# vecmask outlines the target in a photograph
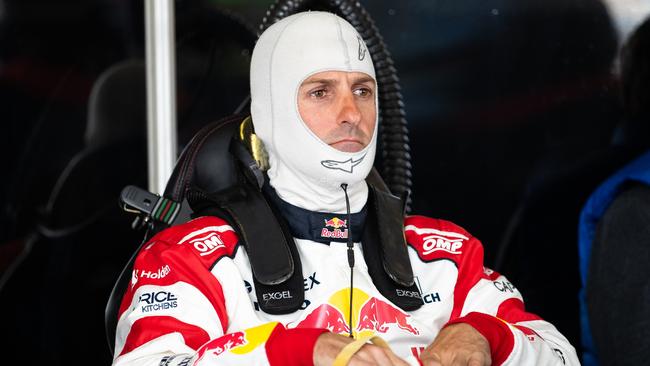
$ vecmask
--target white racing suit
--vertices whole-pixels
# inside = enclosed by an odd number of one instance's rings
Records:
[[[311,365],[314,342],[324,329],[337,333],[360,336],[375,334],[387,341],[394,352],[412,365],[420,364],[419,355],[446,324],[462,322],[472,325],[489,340],[494,365],[579,365],[575,350],[553,325],[524,310],[521,294],[505,277],[483,266],[483,249],[481,243],[464,230],[450,222],[418,216],[405,218],[405,231],[412,268],[424,305],[416,311],[405,312],[381,295],[371,280],[363,256],[363,243],[354,243],[355,257],[352,320],[350,325],[350,276],[345,243],[333,242],[327,244],[296,238],[296,245],[301,257],[304,280],[305,300],[301,310],[286,315],[270,315],[260,311],[246,252],[232,228],[224,221],[215,217],[202,217],[159,233],[144,246],[135,262],[132,279],[119,310],[114,365]],[[339,218],[329,223],[341,227]],[[285,292],[269,296],[287,296]]]

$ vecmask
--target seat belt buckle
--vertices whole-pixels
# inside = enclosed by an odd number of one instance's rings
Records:
[[[175,219],[180,211],[181,205],[177,202],[158,195],[136,186],[129,185],[124,188],[120,195],[120,203],[123,210],[129,212],[134,213],[138,215],[132,226],[135,229],[143,226],[152,220],[159,221],[170,226]]]

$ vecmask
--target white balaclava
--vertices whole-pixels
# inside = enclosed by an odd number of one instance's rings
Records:
[[[340,184],[347,183],[351,212],[359,212],[367,202],[368,188],[364,180],[372,168],[375,156],[377,132],[377,119],[371,141],[362,151],[352,153],[340,151],[330,146],[317,137],[302,120],[298,108],[298,91],[302,82],[313,74],[325,71],[363,72],[376,80],[373,64],[365,44],[354,28],[343,19],[331,13],[313,11],[292,15],[270,26],[259,38],[252,54],[250,78],[251,88],[251,114],[256,133],[268,150],[270,167],[268,174],[272,186],[283,200],[297,206],[313,211],[340,213],[346,212],[345,196]]]

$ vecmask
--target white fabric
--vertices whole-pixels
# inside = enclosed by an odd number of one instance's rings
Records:
[[[251,85],[251,113],[256,133],[264,143],[269,154],[270,166],[268,173],[271,184],[282,199],[295,205],[309,210],[342,213],[346,211],[345,197],[340,185],[347,182],[352,212],[358,212],[366,202],[368,190],[364,180],[370,171],[374,162],[377,133],[377,120],[371,142],[367,147],[356,153],[342,152],[328,145],[317,137],[302,120],[298,110],[297,97],[300,84],[311,75],[324,71],[362,72],[375,79],[374,68],[370,56],[362,39],[351,25],[336,15],[324,12],[306,12],[287,17],[268,28],[260,37],[252,54],[250,79]]]
[[[151,250],[140,253],[134,267],[135,271],[158,267],[163,260],[172,269],[164,279],[144,278],[128,291],[135,294],[129,306],[123,308],[120,319],[142,318],[139,295],[143,293],[169,293],[175,295],[178,306],[173,312],[164,309],[154,310],[142,315],[150,320],[148,327],[134,326],[123,320],[118,323],[118,351],[125,342],[131,351],[115,358],[114,366],[154,366],[163,364],[161,357],[179,353],[196,359],[201,357],[185,344],[198,332],[184,329],[170,329],[152,320],[158,317],[169,317],[199,326],[211,337],[210,341],[195,349],[207,348],[206,357],[194,365],[209,366],[269,365],[273,363],[264,349],[270,333],[256,333],[253,329],[271,322],[280,322],[287,328],[325,328],[333,332],[347,335],[351,329],[357,336],[378,335],[388,342],[395,353],[410,365],[419,365],[418,356],[450,319],[456,306],[461,306],[463,314],[474,312],[503,317],[512,336],[489,340],[500,344],[507,356],[503,366],[522,365],[580,365],[574,349],[551,324],[542,320],[517,321],[517,318],[527,319],[529,315],[517,310],[512,300],[521,301],[521,294],[507,279],[483,267],[481,243],[467,232],[446,222],[418,217],[407,218],[405,224],[410,245],[408,251],[417,286],[424,303],[419,309],[407,312],[400,309],[381,294],[370,277],[363,253],[363,243],[355,243],[353,250],[355,256],[352,319],[350,323],[350,269],[347,262],[347,245],[331,241],[330,245],[294,238],[301,260],[304,294],[303,306],[295,312],[279,315],[267,314],[260,310],[249,258],[244,248],[234,249],[241,241],[234,235],[223,239],[228,251],[216,252],[207,257],[200,257],[202,251],[188,244],[177,244],[179,240],[200,227],[219,227],[224,223],[216,217],[203,217],[193,221],[194,227],[188,228],[188,224],[176,226],[160,233]],[[449,239],[463,237],[462,253],[436,251],[426,255],[422,248],[429,232],[444,232]],[[205,306],[207,298],[216,309],[225,309],[226,335],[213,337],[213,333],[221,334],[222,325]],[[193,253],[204,260],[205,266],[189,266],[185,261]],[[291,347],[300,347],[300,338],[293,338],[293,345],[282,351],[292,353]],[[147,342],[149,333],[160,336]],[[189,282],[176,282],[178,274]],[[526,333],[514,325],[530,328]],[[166,282],[174,282],[175,286],[165,286]],[[508,350],[509,338],[513,347]]]

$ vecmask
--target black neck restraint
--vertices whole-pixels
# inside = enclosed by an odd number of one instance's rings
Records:
[[[226,188],[208,190],[194,186],[189,188],[186,198],[197,215],[212,215],[224,218],[236,229],[249,257],[257,299],[262,311],[271,314],[283,314],[295,312],[304,304],[304,293],[302,267],[294,237],[323,243],[336,242],[347,242],[345,226],[351,225],[354,242],[361,242],[363,254],[373,282],[382,295],[405,311],[417,310],[423,303],[415,283],[407,249],[403,225],[405,200],[391,195],[373,170],[367,180],[370,190],[367,204],[361,212],[348,216],[311,212],[291,205],[281,200],[270,187],[264,188],[264,178],[255,161],[239,140],[233,138],[231,144],[215,143],[214,149],[225,150],[206,154],[213,168],[215,156],[233,157],[237,162],[220,165],[229,168],[220,170],[224,174],[232,177],[232,183]],[[228,131],[220,135],[233,136]]]

